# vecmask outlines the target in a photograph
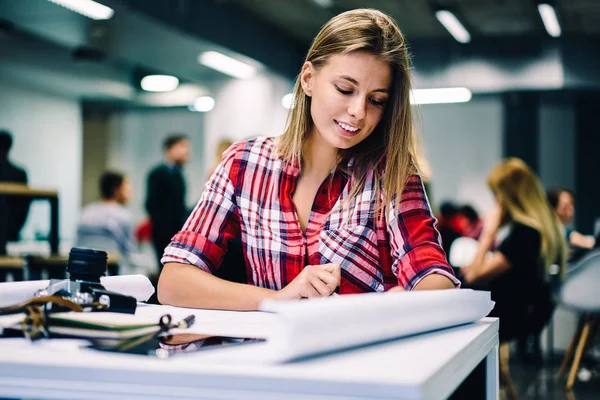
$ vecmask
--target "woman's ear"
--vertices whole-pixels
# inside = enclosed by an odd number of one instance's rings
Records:
[[[306,61],[303,66],[300,75],[300,79],[302,87],[304,92],[308,97],[312,97],[312,88],[315,71],[311,61]]]

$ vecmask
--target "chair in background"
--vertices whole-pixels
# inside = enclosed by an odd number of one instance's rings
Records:
[[[576,311],[581,315],[577,330],[573,336],[558,373],[558,377],[563,377],[572,357],[573,359],[566,385],[567,390],[572,389],[583,355],[593,342],[600,319],[600,298],[597,294],[597,289],[600,282],[600,250],[595,250],[582,259],[568,274],[559,292],[559,301],[562,306]]]

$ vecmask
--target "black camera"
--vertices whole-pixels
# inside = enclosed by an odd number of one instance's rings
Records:
[[[137,303],[136,298],[118,293],[107,291],[100,282],[100,278],[106,275],[108,256],[106,252],[98,250],[83,248],[71,248],[66,268],[70,279],[58,280],[54,279],[50,281],[48,288],[38,291],[35,296],[44,296],[53,295],[65,297],[71,301],[91,310],[105,311],[134,314]]]

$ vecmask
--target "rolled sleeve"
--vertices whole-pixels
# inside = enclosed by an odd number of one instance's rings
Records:
[[[201,198],[188,218],[182,230],[173,237],[170,244],[166,248],[161,260],[161,264],[172,263],[192,264],[209,273],[214,273],[220,266],[227,249],[227,242],[239,235],[240,228],[239,221],[239,215],[235,198],[235,189],[231,177],[237,175],[235,158],[236,154],[236,147],[234,146],[224,154],[223,159],[207,183]]]
[[[398,284],[408,290],[412,290],[422,279],[431,274],[436,273],[450,278],[456,287],[460,286],[460,282],[454,275],[452,268],[448,265],[445,254],[441,246],[440,235],[435,227],[436,221],[431,211],[420,176],[412,175],[408,180],[401,196],[400,203],[397,208],[395,200],[389,205],[386,216],[388,233],[390,237],[390,244],[393,262],[391,271],[398,277]]]

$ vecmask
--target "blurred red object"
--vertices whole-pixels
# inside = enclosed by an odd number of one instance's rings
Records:
[[[150,219],[147,218],[141,222],[136,228],[134,234],[136,239],[138,243],[147,242],[151,242],[152,232],[152,224]]]

